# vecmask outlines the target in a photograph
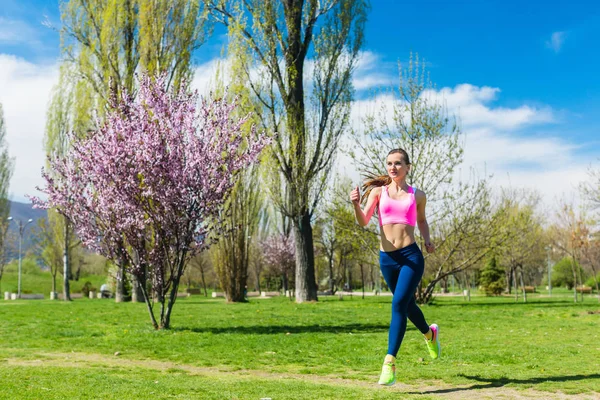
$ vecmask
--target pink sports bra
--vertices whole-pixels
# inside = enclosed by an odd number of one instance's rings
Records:
[[[415,195],[415,189],[411,186],[409,186],[408,194],[409,195],[400,200],[394,199],[389,197],[388,186],[384,186],[382,189],[379,201],[379,212],[378,210],[380,226],[399,223],[412,226],[416,226],[417,215],[417,211]]]

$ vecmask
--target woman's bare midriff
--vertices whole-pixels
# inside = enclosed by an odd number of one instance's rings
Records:
[[[415,229],[413,226],[402,224],[388,224],[381,227],[381,236],[380,249],[385,252],[391,252],[408,246],[415,242],[414,233]]]

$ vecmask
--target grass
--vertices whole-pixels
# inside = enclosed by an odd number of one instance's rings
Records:
[[[49,271],[37,271],[34,273],[22,273],[22,292],[26,294],[28,293],[43,294],[48,299],[52,288],[52,277]],[[92,286],[99,289],[102,284],[106,282],[107,277],[99,275],[86,275],[80,277],[78,281],[70,280],[70,287],[71,293],[79,293],[86,282],[90,282]],[[18,285],[18,273],[11,269],[5,271],[0,282],[0,290],[3,299],[3,292],[9,292],[16,293]],[[62,275],[57,274],[56,281],[56,286],[57,292],[61,293],[63,284],[62,279]]]
[[[539,295],[528,295],[529,303],[514,303],[511,298],[474,297],[470,303],[459,297],[440,297],[431,305],[422,307],[427,319],[440,325],[444,356],[434,363],[429,360],[421,336],[410,323],[397,363],[400,384],[392,388],[380,388],[375,384],[386,348],[391,297],[323,299],[318,302],[299,305],[282,298],[254,299],[245,304],[227,304],[221,299],[206,299],[199,296],[178,300],[173,317],[173,330],[153,331],[144,304],[116,304],[109,300],[82,299],[71,303],[44,301],[0,301],[0,398],[143,398],[260,399],[311,399],[464,398],[482,398],[484,390],[542,391],[550,397],[557,393],[600,393],[600,306],[596,299],[588,299],[582,304],[573,304],[567,293],[550,298]]]

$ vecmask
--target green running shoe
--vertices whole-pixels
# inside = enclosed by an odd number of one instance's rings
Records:
[[[439,328],[437,324],[431,324],[430,328],[432,332],[432,340],[425,339],[426,344],[430,355],[432,359],[438,359],[441,355],[441,346],[439,340]]]
[[[378,384],[381,385],[389,386],[393,385],[396,381],[395,366],[395,364],[391,363],[385,363],[384,365],[383,363],[382,371]]]

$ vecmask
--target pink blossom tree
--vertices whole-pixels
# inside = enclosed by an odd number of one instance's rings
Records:
[[[157,329],[169,328],[171,313],[177,297],[178,288],[187,260],[209,244],[208,238],[217,228],[216,218],[233,183],[236,172],[257,160],[260,152],[271,140],[252,129],[249,134],[243,135],[242,127],[248,118],[234,118],[235,103],[222,98],[198,103],[198,94],[184,90],[167,89],[165,76],[153,78],[144,75],[139,81],[139,92],[135,99],[126,94],[111,102],[110,110],[102,123],[97,122],[98,130],[84,139],[71,135],[72,146],[66,155],[51,157],[50,164],[54,174],[42,173],[47,185],[41,191],[47,194],[48,200],[32,199],[38,207],[54,207],[71,221],[84,245],[115,261],[123,263],[141,284],[149,278],[160,308],[159,321],[145,283],[141,286],[153,326]]]
[[[276,234],[265,239],[261,244],[264,261],[270,268],[282,277],[282,283],[284,292],[288,290],[288,278],[290,273],[294,271],[295,265],[295,243],[292,235]]]

